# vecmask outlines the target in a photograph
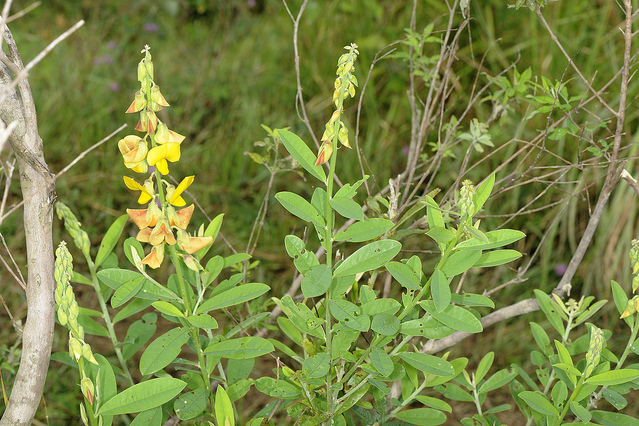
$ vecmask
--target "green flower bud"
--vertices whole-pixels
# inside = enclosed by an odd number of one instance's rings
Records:
[[[58,319],[61,325],[64,326],[67,324],[67,316],[64,310],[62,309],[58,309],[57,313],[58,317]]]
[[[89,423],[85,408],[83,403],[80,403],[80,412],[82,421],[85,426],[89,426]]]
[[[72,358],[73,358],[77,361],[79,360],[82,355],[82,344],[79,340],[74,337],[70,335],[69,340],[69,352]]]
[[[476,193],[475,188],[470,180],[465,180],[462,184],[462,188],[460,191],[460,199],[458,203],[458,206],[460,210],[460,215],[463,217],[472,217],[475,213],[474,208],[475,210],[473,199]]]
[[[604,342],[604,339],[602,330],[594,326],[591,330],[590,343],[588,351],[586,355],[586,368],[584,372],[584,377],[589,377],[594,369],[599,363],[600,357]]]
[[[98,365],[98,363],[94,357],[92,350],[89,344],[85,342],[84,342],[82,346],[82,356],[88,361],[96,365]]]
[[[81,390],[86,399],[89,403],[89,404],[93,405],[94,398],[95,392],[95,388],[93,383],[89,378],[85,377],[81,380]]]

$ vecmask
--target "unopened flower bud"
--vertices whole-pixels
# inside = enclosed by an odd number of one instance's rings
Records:
[[[584,372],[584,377],[589,377],[594,369],[599,363],[600,357],[604,342],[603,332],[598,327],[592,327],[591,332],[589,349],[586,355],[586,368]]]
[[[72,358],[78,361],[82,355],[82,344],[79,340],[74,337],[70,335],[69,340],[69,352]]]
[[[636,313],[635,300],[636,302],[637,297],[636,295],[633,299],[629,300],[628,300],[626,309],[625,309],[620,318],[621,319],[628,317]]]
[[[460,191],[460,199],[458,203],[458,207],[460,208],[460,215],[463,217],[472,217],[475,213],[474,208],[475,210],[473,199],[476,193],[475,187],[472,184],[470,180],[465,180],[462,184],[462,188]]]
[[[134,101],[132,103],[126,111],[126,113],[131,113],[140,111],[146,107],[146,101],[145,96],[141,91],[137,91],[135,95]]]
[[[89,378],[85,377],[81,380],[81,390],[83,394],[89,403],[89,404],[93,405],[94,396],[95,392],[95,388],[93,383]]]
[[[96,365],[98,365],[98,363],[94,357],[92,350],[89,344],[85,342],[84,342],[82,346],[82,356],[88,361]]]

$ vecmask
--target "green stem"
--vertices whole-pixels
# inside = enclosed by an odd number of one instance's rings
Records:
[[[560,415],[555,424],[555,426],[560,426],[563,419],[567,413],[570,407],[570,404],[578,394],[583,386],[585,380],[583,376],[581,377],[580,377],[578,382],[573,392],[572,392],[568,401],[566,401],[565,405]]]
[[[98,299],[107,330],[117,358],[127,381],[130,386],[134,386],[134,382],[131,376],[121,351],[115,331],[103,296],[101,290],[99,282],[97,277],[95,265],[90,257],[86,257],[92,279],[92,284]]]

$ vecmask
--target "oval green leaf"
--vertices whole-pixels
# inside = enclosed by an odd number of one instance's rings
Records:
[[[344,231],[337,233],[334,238],[335,241],[360,242],[364,242],[375,239],[391,229],[394,225],[393,222],[386,219],[378,218],[371,218],[356,222],[351,225]]]
[[[205,350],[205,354],[232,359],[243,359],[254,358],[274,351],[273,345],[265,339],[258,337],[241,337],[243,338],[232,339],[214,343],[208,346]]]
[[[488,252],[483,254],[479,259],[472,267],[492,267],[502,265],[508,263],[517,259],[523,255],[521,253],[515,250],[507,249],[501,250],[496,250]]]
[[[348,219],[352,219],[363,220],[363,211],[361,206],[356,202],[348,198],[335,196],[330,200],[330,204],[333,209],[342,216]]]
[[[99,267],[109,254],[110,254],[117,243],[124,229],[128,215],[123,215],[114,221],[114,223],[109,228],[102,240],[101,244],[95,259],[95,268]]]
[[[159,301],[152,303],[153,307],[160,312],[169,316],[178,317],[183,317],[184,313],[180,311],[177,307],[170,303],[165,301]]]
[[[560,415],[558,411],[554,406],[545,396],[538,392],[526,391],[521,392],[517,395],[522,399],[534,410],[544,415],[556,416]]]
[[[307,222],[311,222],[323,228],[325,224],[324,220],[320,214],[307,200],[296,194],[291,192],[284,191],[276,194],[275,197],[285,209],[289,211],[290,213]]]
[[[382,376],[387,377],[394,371],[394,364],[390,356],[385,352],[383,348],[373,346],[370,355],[371,361],[373,365]]]
[[[325,294],[331,285],[332,275],[330,267],[324,264],[321,264],[314,267],[307,272],[301,282],[301,289],[303,294],[306,298],[317,297]]]
[[[335,269],[334,276],[338,277],[360,273],[376,269],[384,265],[398,254],[401,249],[401,245],[398,241],[392,240],[381,240],[373,242],[362,247],[356,251],[347,258]]]
[[[454,277],[463,273],[472,267],[481,257],[481,250],[463,250],[452,254],[445,262],[441,269],[446,276],[450,278]]]
[[[225,291],[206,301],[197,309],[196,314],[205,313],[209,311],[223,308],[240,304],[258,297],[267,292],[271,288],[267,285],[262,283],[248,283]]]
[[[165,367],[173,361],[179,354],[183,345],[188,341],[189,337],[188,328],[175,328],[162,335],[152,342],[145,350],[140,360],[140,370],[141,374],[146,375],[151,374]]]
[[[283,129],[275,129],[287,150],[296,161],[308,172],[322,182],[326,182],[326,176],[322,167],[315,165],[317,158],[304,142],[299,137],[293,133]]]
[[[477,333],[483,330],[481,323],[471,312],[464,308],[454,305],[449,305],[443,312],[438,312],[432,300],[420,301],[420,305],[437,320],[446,325],[456,330],[471,333]]]
[[[418,408],[414,409],[411,409],[399,412],[394,416],[399,420],[409,423],[413,425],[424,426],[433,426],[440,425],[446,422],[446,415],[440,411],[430,408]]]
[[[180,420],[192,420],[205,410],[208,403],[207,393],[207,389],[200,388],[188,393],[181,395],[175,400],[173,406],[175,412]]]
[[[400,326],[400,322],[398,318],[392,315],[388,314],[379,314],[374,316],[371,322],[371,329],[381,335],[388,336],[395,336],[399,332]]]
[[[303,364],[302,371],[308,378],[315,378],[324,377],[328,372],[330,368],[330,357],[326,352],[321,352],[313,356],[305,359]]]
[[[145,411],[160,406],[169,401],[179,394],[186,385],[184,381],[174,378],[156,378],[140,383],[133,386],[116,395],[104,403],[96,415],[114,415],[134,413]]]
[[[408,289],[413,290],[420,290],[420,277],[407,265],[401,262],[391,261],[386,264],[386,268],[391,274],[399,284]]]
[[[398,353],[398,356],[407,363],[419,370],[425,373],[445,377],[454,375],[454,370],[452,365],[447,361],[441,358],[429,354],[408,352]]]

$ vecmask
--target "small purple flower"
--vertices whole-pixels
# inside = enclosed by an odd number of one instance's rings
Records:
[[[120,87],[118,83],[116,82],[111,82],[109,86],[109,89],[114,92],[119,91]]]
[[[567,269],[567,265],[560,263],[555,266],[554,270],[557,275],[561,277],[566,273]]]
[[[145,23],[143,26],[143,28],[146,32],[153,33],[159,32],[160,28],[158,24],[156,23]]]
[[[117,43],[114,41],[112,40],[107,43],[107,47],[111,50],[113,50],[117,47]]]
[[[401,152],[403,156],[408,156],[409,152],[409,148],[410,147],[406,146],[402,148]]]

